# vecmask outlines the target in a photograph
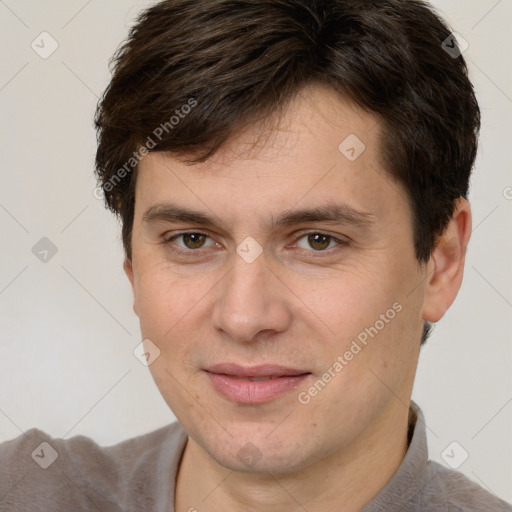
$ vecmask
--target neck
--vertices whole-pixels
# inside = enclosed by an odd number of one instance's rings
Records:
[[[250,512],[270,512],[294,509],[312,512],[339,509],[341,503],[343,512],[357,512],[374,498],[385,486],[399,467],[407,450],[408,410],[396,400],[384,415],[350,445],[295,473],[274,475],[270,473],[244,473],[229,470],[216,462],[196,443],[189,438],[182,457],[176,480],[175,512],[188,512],[196,510],[202,512],[222,510],[228,512],[243,510]]]

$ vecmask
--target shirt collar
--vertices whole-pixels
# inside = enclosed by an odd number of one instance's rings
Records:
[[[374,499],[363,508],[360,512],[394,512],[405,511],[408,503],[414,502],[416,497],[420,494],[425,485],[424,481],[427,473],[428,453],[425,423],[423,413],[415,403],[411,400],[409,411],[409,445],[405,456],[398,469],[387,484],[377,495]]]

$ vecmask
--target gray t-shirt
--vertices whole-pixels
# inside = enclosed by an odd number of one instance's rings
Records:
[[[93,511],[174,512],[175,479],[180,459],[188,437],[179,423],[175,422],[153,432],[130,439],[110,447],[101,447],[88,437],[78,436],[68,439],[55,439],[40,430],[32,429],[10,441],[0,444],[0,508],[1,512],[50,511]],[[396,473],[374,499],[363,508],[362,512],[478,512],[512,511],[512,507],[459,473],[428,460],[425,425],[423,415],[417,405],[411,401],[408,451]],[[202,507],[198,496],[198,503],[190,505],[199,511]]]

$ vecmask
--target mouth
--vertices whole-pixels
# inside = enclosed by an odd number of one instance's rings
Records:
[[[223,363],[207,368],[205,372],[214,390],[228,400],[243,404],[251,404],[256,405],[271,401],[294,389],[312,374],[307,370],[274,365],[265,365],[246,367],[231,363]]]

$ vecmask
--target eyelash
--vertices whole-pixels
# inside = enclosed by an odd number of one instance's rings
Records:
[[[194,249],[186,249],[178,248],[171,243],[178,238],[188,234],[193,234],[202,235],[211,238],[209,234],[201,231],[186,231],[176,234],[174,234],[170,237],[165,238],[161,243],[173,252],[179,255],[184,255],[189,256],[198,253],[197,256],[201,256],[202,248]],[[302,252],[315,253],[320,255],[312,257],[321,257],[322,253],[330,255],[332,250],[349,244],[349,241],[337,238],[330,234],[319,231],[309,231],[301,233],[292,244],[297,244],[299,240],[310,235],[316,234],[325,236],[329,238],[329,242],[335,241],[337,245],[329,249],[314,251],[316,250],[297,249]]]

